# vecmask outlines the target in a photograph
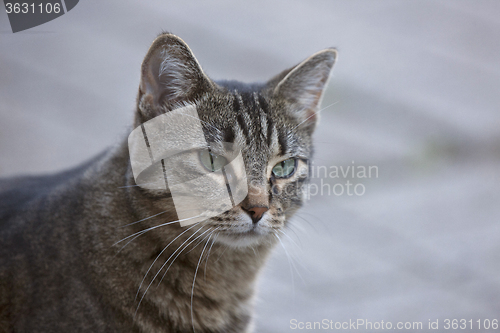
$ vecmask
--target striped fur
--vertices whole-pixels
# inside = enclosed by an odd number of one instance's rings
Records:
[[[169,191],[143,189],[135,185],[131,170],[126,141],[76,169],[53,176],[0,180],[0,332],[251,332],[255,282],[271,250],[285,229],[291,216],[301,207],[305,193],[301,186],[307,182],[307,161],[313,156],[312,133],[317,122],[318,106],[337,53],[331,48],[318,53],[265,83],[247,85],[232,81],[214,82],[205,75],[188,46],[178,37],[163,33],[155,40],[143,62],[134,127],[156,116],[187,104],[196,106],[207,142],[234,142],[240,147],[245,164],[249,190],[248,196],[237,206],[205,222],[187,227],[179,226]],[[272,175],[273,166],[289,158],[296,159],[296,172],[288,178],[277,178]],[[254,208],[267,209],[257,222],[252,214]]]

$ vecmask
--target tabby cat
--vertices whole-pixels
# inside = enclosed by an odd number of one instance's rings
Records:
[[[135,184],[126,140],[77,168],[54,175],[0,180],[0,332],[252,332],[252,317],[256,280],[273,246],[280,241],[289,219],[299,209],[305,196],[308,162],[312,155],[312,135],[318,120],[318,108],[337,54],[334,49],[325,49],[262,84],[245,84],[234,81],[214,82],[205,74],[188,46],[179,37],[164,32],[152,44],[142,64],[134,128],[156,117],[186,106],[195,107],[207,141],[238,143],[245,166],[248,192],[244,200],[221,214],[188,226],[180,226],[170,191],[148,189]],[[212,152],[196,168],[202,168],[220,158],[216,153]]]

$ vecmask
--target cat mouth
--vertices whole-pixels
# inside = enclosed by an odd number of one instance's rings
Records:
[[[258,237],[263,236],[263,233],[259,231],[257,226],[253,226],[245,230],[232,229],[226,230],[225,234],[228,236],[243,237]]]

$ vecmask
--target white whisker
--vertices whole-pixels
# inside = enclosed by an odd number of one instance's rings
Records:
[[[215,262],[215,263],[219,261],[220,260],[222,256],[229,247],[229,246],[226,245],[224,248],[224,249]]]
[[[202,226],[197,230],[182,243],[178,248],[167,260],[161,267],[157,273],[155,275],[152,280],[147,287],[140,300],[137,306],[134,316],[134,319],[137,314],[139,308],[147,292],[154,281],[164,267],[173,255],[187,242],[188,242],[191,237],[192,237],[199,231],[204,227]]]
[[[309,221],[302,216],[298,213],[297,213],[292,217],[297,217],[301,219],[312,227],[313,230],[317,233],[319,233],[318,229]]]
[[[126,237],[119,241],[113,244],[112,246],[114,246],[129,238],[134,237],[130,241],[125,244],[118,252],[118,253],[131,242],[136,239],[136,238],[149,231],[161,227],[175,223],[189,220],[200,217],[202,215],[197,216],[185,219],[182,219],[165,223],[155,226],[146,229],[135,233],[131,235]]]
[[[276,230],[278,231],[289,239],[290,239],[291,242],[298,248],[303,252],[303,251],[302,247],[293,240],[293,238],[292,238],[287,234],[286,234],[284,230]]]
[[[286,253],[289,263],[291,266],[291,268],[293,268],[303,283],[306,285],[305,281],[301,275],[294,262],[294,260],[293,256],[290,255],[280,237],[276,234],[275,234],[277,237]],[[303,266],[302,264],[301,266]]]
[[[293,271],[290,256],[283,243],[278,235],[274,232],[273,234],[274,234],[280,243],[284,250],[287,257],[288,262],[290,270],[292,286],[292,296],[294,300],[295,298],[295,286],[294,282]]]
[[[315,112],[304,120],[294,127],[291,129],[293,130],[298,127],[302,124],[304,123],[311,118],[318,114],[322,111],[338,103],[340,101],[337,101],[321,109],[316,112]]]
[[[294,229],[296,226],[292,224],[288,224],[285,229],[288,230],[289,230],[294,233],[295,236],[299,243],[298,242],[298,246],[302,251],[303,249],[303,245],[299,236],[295,230]],[[283,231],[284,233],[284,230]]]
[[[184,250],[195,241],[205,234],[205,233],[210,231],[212,229],[209,229],[207,230],[194,239],[188,244],[176,255],[167,268],[162,277],[158,283],[157,287],[160,285],[167,273],[170,268],[175,261]],[[161,271],[166,264],[170,258],[165,263],[160,269],[158,273]],[[179,250],[182,245],[177,249]],[[171,257],[176,253],[174,252]]]
[[[171,244],[185,233],[199,224],[201,222],[198,222],[189,228],[185,230],[177,236],[169,243],[168,243],[158,255],[148,269],[143,278],[138,288],[135,299],[136,300],[140,292],[140,288],[141,288],[148,274],[153,266],[159,258],[164,252]]]
[[[200,255],[200,257],[198,261],[194,275],[193,283],[192,287],[191,296],[191,318],[193,330],[193,332],[195,332],[194,321],[193,310],[193,306],[194,290],[196,278],[199,266],[200,266],[200,263],[203,257],[203,254],[213,233],[213,230],[210,234],[210,236],[207,241]]]
[[[128,226],[138,223],[139,223],[152,218],[163,214],[169,211],[167,210],[164,211],[159,213],[146,218],[142,219],[138,221],[134,222],[121,226],[117,227],[119,228],[122,228]]]
[[[194,250],[198,245],[205,241],[205,239],[207,239],[209,235],[211,235],[215,230],[213,231],[208,235],[206,236],[202,239],[188,251],[184,254],[187,254]],[[218,229],[217,227],[216,231]]]
[[[207,266],[210,254],[213,246],[219,234],[217,233],[213,239],[207,254],[205,265],[204,275],[204,279],[206,282],[206,278]]]
[[[294,260],[304,269],[309,272],[311,271],[305,266],[304,266],[302,262],[296,258],[294,258],[291,254],[290,258],[292,259],[292,263],[295,269],[295,270],[305,285],[305,282],[300,273],[295,265],[293,261]],[[300,251],[304,254],[305,254],[301,246],[294,241],[289,235],[282,230],[277,230],[280,232],[285,236],[289,238]]]

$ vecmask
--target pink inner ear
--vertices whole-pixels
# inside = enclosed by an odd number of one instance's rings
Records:
[[[140,88],[144,95],[147,96],[148,100],[154,103],[154,104],[158,104],[159,100],[159,94],[158,83],[153,76],[153,75],[149,69],[147,73],[143,73],[143,77],[141,81],[141,86]]]
[[[316,90],[314,94],[310,93],[314,96],[314,103],[307,109],[306,114],[306,122],[316,123],[319,117],[318,114],[320,105],[319,104],[322,94],[323,90]]]
[[[139,97],[142,104],[153,103],[149,106],[159,112],[170,109],[175,105],[191,102],[204,91],[206,91],[212,87],[210,79],[205,75],[188,46],[179,38],[175,36],[166,34],[157,38],[150,48],[143,62],[141,76],[141,82],[140,89],[143,95]]]
[[[304,97],[301,101],[300,98],[297,102],[300,111],[296,114],[301,124],[308,125],[315,125],[319,118],[318,111],[319,113],[319,105],[323,90],[319,86],[314,89],[305,89],[303,95]]]
[[[157,107],[160,103],[160,99],[161,91],[160,83],[158,75],[159,70],[161,61],[158,57],[159,57],[159,50],[158,49],[154,50],[150,50],[143,63],[141,71],[140,92],[140,96],[142,104],[150,104],[150,107]]]
[[[336,52],[332,50],[328,49],[319,52],[312,56],[293,68],[278,84],[274,90],[293,105],[291,110],[300,123],[313,127],[319,118],[318,112],[323,92],[326,86],[333,65],[335,61]]]

